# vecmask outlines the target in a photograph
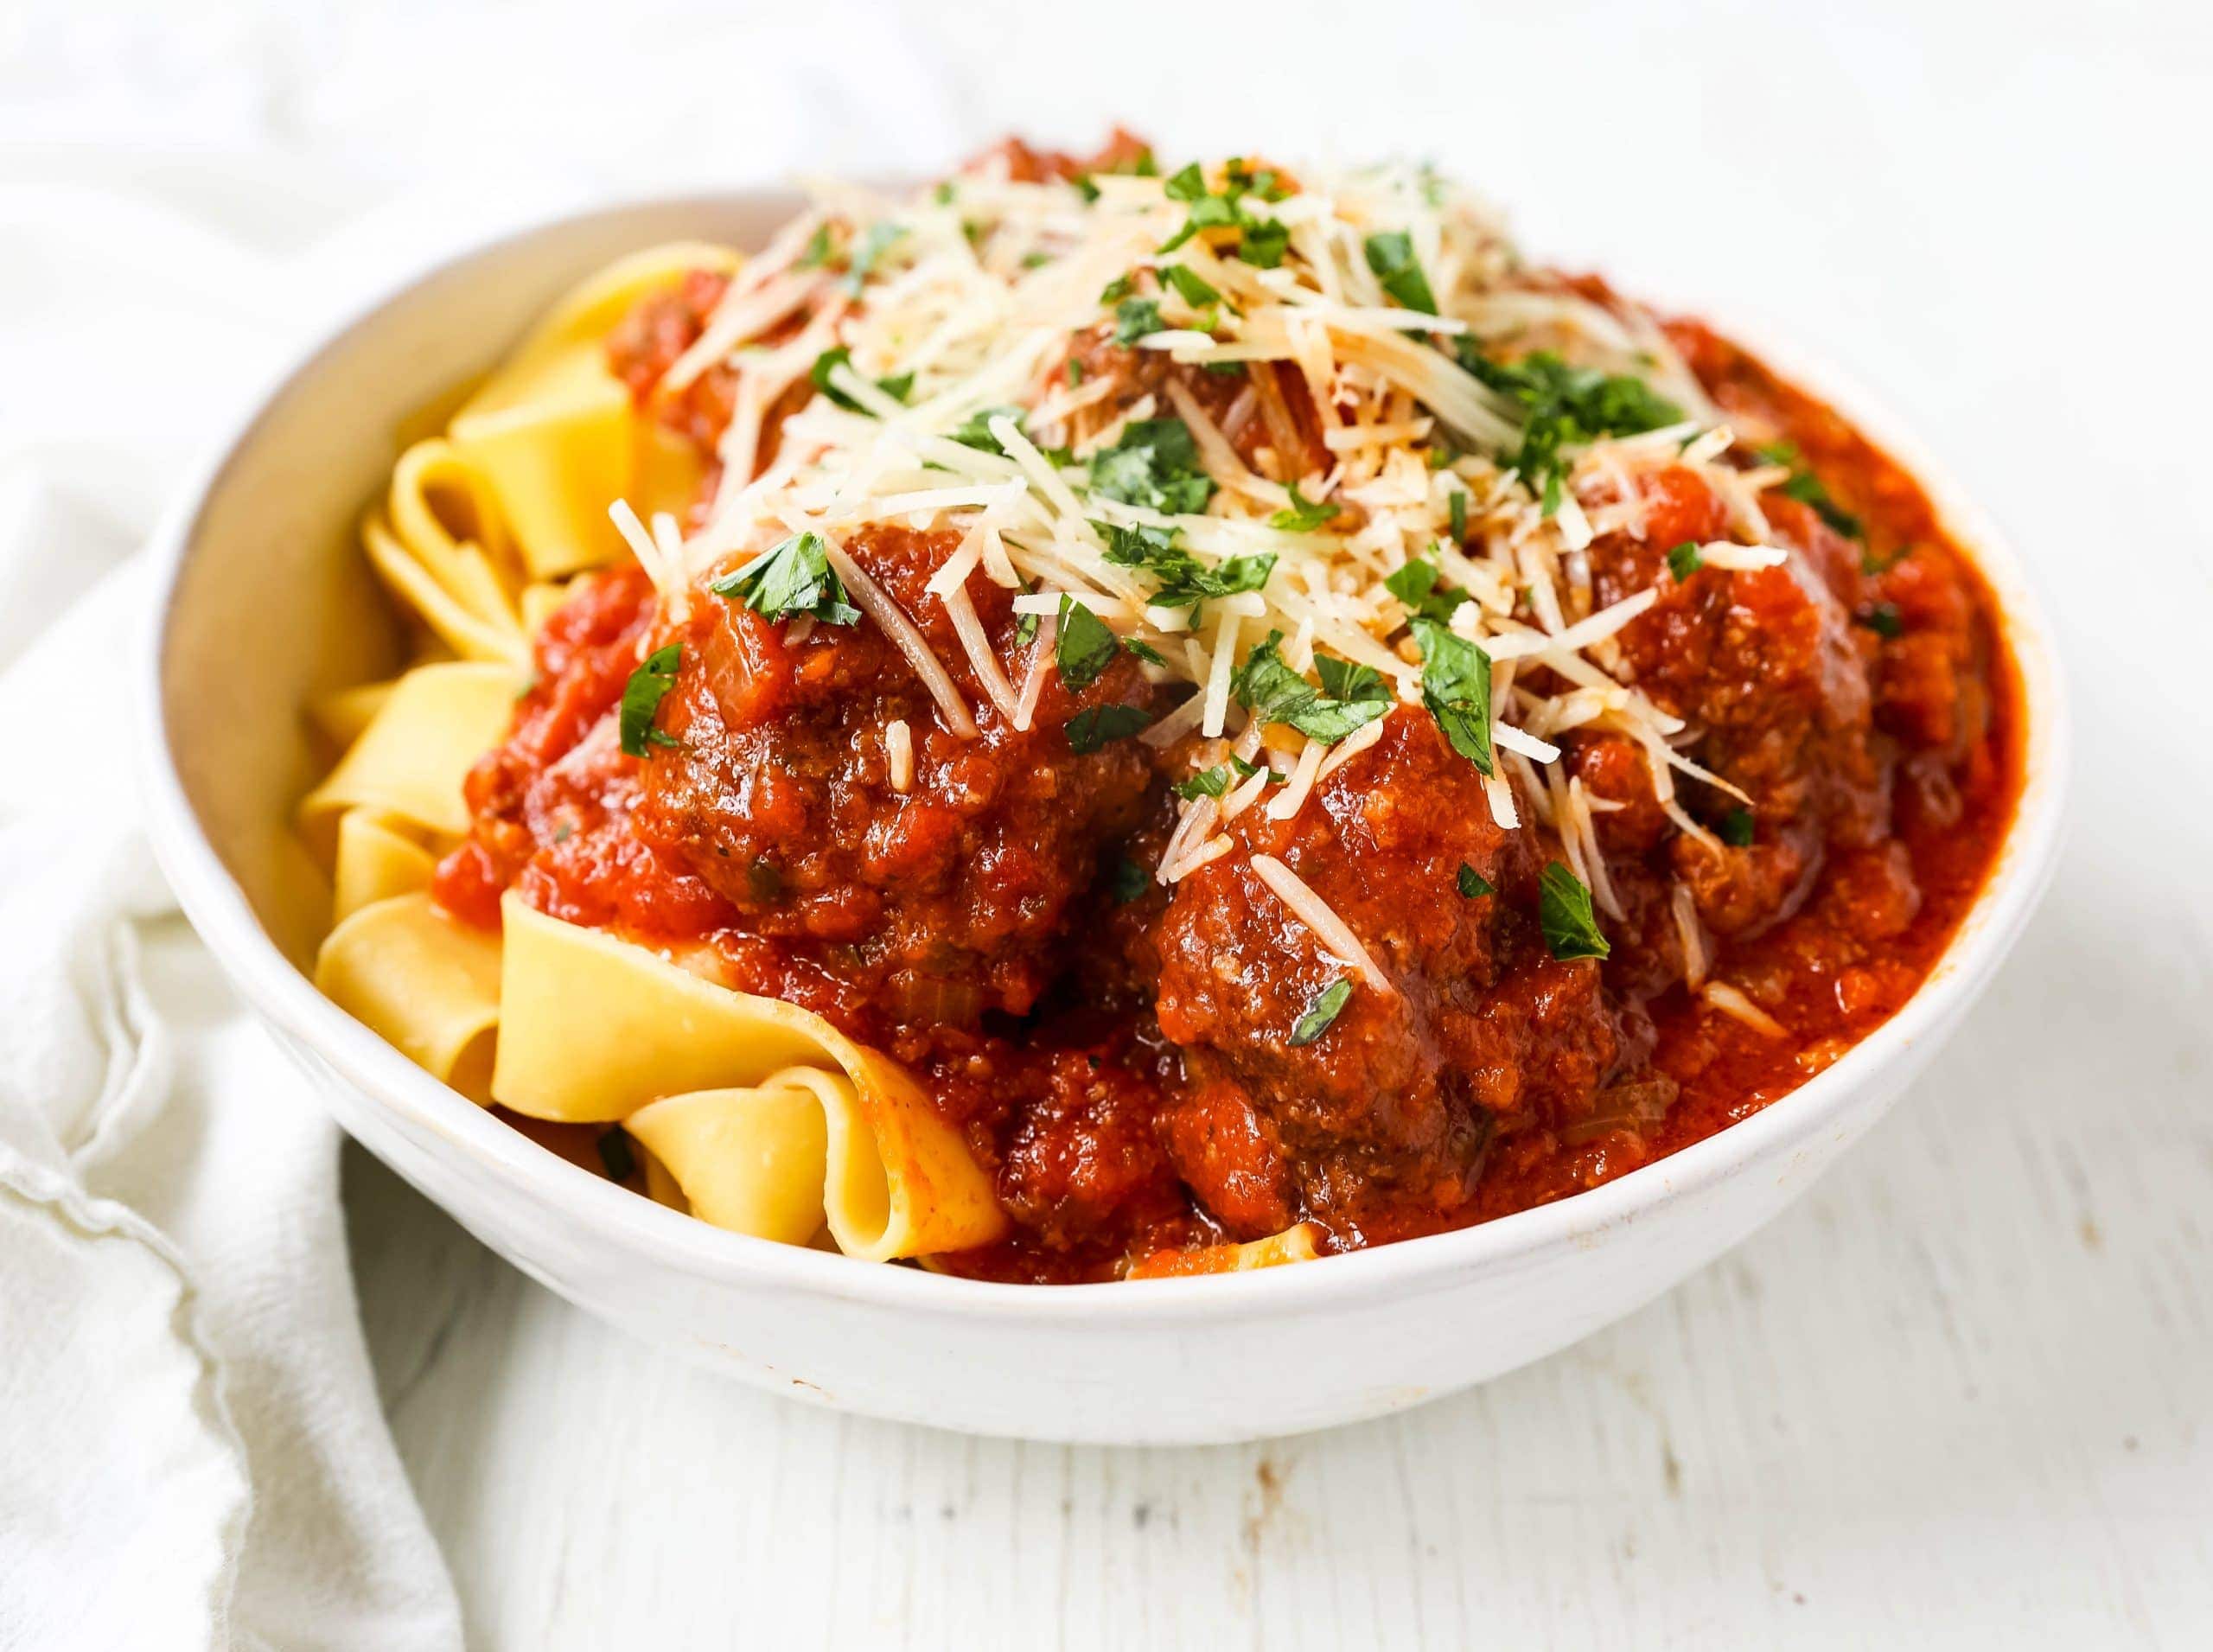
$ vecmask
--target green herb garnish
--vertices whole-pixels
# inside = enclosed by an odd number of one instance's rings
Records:
[[[1387,577],[1384,583],[1387,590],[1410,610],[1410,615],[1445,623],[1459,606],[1472,598],[1467,590],[1441,584],[1442,572],[1436,564],[1423,557],[1413,557]]]
[[[1132,297],[1122,300],[1116,309],[1116,323],[1113,338],[1116,344],[1127,348],[1150,334],[1163,330],[1159,301],[1153,297]]]
[[[1878,604],[1864,615],[1858,616],[1858,622],[1885,640],[1892,640],[1902,635],[1904,626],[1900,611],[1894,604],[1885,603]]]
[[[872,274],[886,252],[908,233],[903,226],[893,223],[881,222],[871,226],[855,246],[851,254],[845,287],[849,295],[858,297],[867,277]]]
[[[1093,455],[1090,462],[1090,490],[1112,500],[1171,514],[1194,514],[1202,511],[1216,486],[1200,466],[1195,437],[1181,418],[1172,417],[1132,421],[1126,425],[1114,447]]]
[[[1225,795],[1232,783],[1232,772],[1228,764],[1219,764],[1196,774],[1174,786],[1177,794],[1187,800],[1195,800],[1202,796],[1218,799]]]
[[[1192,271],[1181,264],[1162,267],[1158,273],[1193,309],[1203,309],[1221,302],[1221,293]]]
[[[1564,864],[1556,861],[1548,864],[1540,877],[1540,926],[1553,958],[1564,961],[1587,957],[1603,959],[1610,955],[1610,944],[1598,928],[1590,890]]]
[[[1353,982],[1349,978],[1339,979],[1323,990],[1296,1023],[1290,1035],[1289,1043],[1294,1047],[1302,1047],[1314,1043],[1326,1033],[1349,1001],[1353,991]]]
[[[644,758],[648,744],[673,748],[677,740],[652,725],[660,703],[674,683],[681,656],[681,644],[672,642],[649,654],[629,675],[622,698],[619,717],[619,743],[621,750],[632,757]]]
[[[1325,501],[1304,500],[1297,482],[1290,484],[1290,506],[1273,513],[1267,520],[1270,527],[1294,533],[1311,533],[1342,513],[1342,506]]]
[[[1520,403],[1525,411],[1521,444],[1510,461],[1533,490],[1540,493],[1547,516],[1555,511],[1564,497],[1565,450],[1606,436],[1636,434],[1680,421],[1681,411],[1637,378],[1572,367],[1551,352],[1537,352],[1512,365],[1492,360],[1471,339],[1463,336],[1456,345],[1461,366],[1489,388]]]
[[[1151,721],[1145,712],[1134,705],[1117,705],[1087,708],[1076,713],[1064,727],[1071,750],[1079,755],[1093,754],[1112,742],[1136,734]]]
[[[1700,546],[1696,542],[1686,540],[1669,549],[1666,558],[1667,565],[1674,580],[1679,584],[1686,581],[1704,564]]]
[[[1055,660],[1062,686],[1073,694],[1088,688],[1110,665],[1119,647],[1113,632],[1086,606],[1064,594],[1060,599],[1055,646]]]
[[[1385,290],[1400,307],[1430,315],[1438,314],[1434,296],[1413,251],[1410,235],[1405,232],[1390,232],[1368,236],[1363,245],[1368,265]]]
[[[810,369],[809,379],[815,387],[836,405],[855,412],[868,412],[866,408],[834,386],[830,374],[839,367],[851,367],[851,352],[849,347],[840,346],[819,354]],[[912,387],[914,375],[910,373],[877,380],[877,386],[894,399],[903,403]]]
[[[1473,899],[1495,894],[1495,887],[1466,863],[1463,863],[1458,869],[1456,880],[1459,893],[1465,898]]]
[[[1152,879],[1145,870],[1127,857],[1118,857],[1109,874],[1111,891],[1117,903],[1126,905],[1142,897],[1151,886]]]
[[[1290,668],[1279,655],[1280,632],[1272,631],[1265,641],[1255,646],[1232,679],[1234,696],[1264,722],[1283,723],[1325,744],[1333,743],[1386,713],[1390,705],[1390,692],[1378,673],[1362,679],[1348,663],[1317,655],[1317,672],[1327,659],[1330,668],[1342,668],[1344,674],[1335,679],[1348,692],[1342,695],[1326,694]]]
[[[844,586],[828,559],[826,541],[809,531],[788,538],[734,571],[709,584],[708,590],[716,595],[737,601],[770,621],[803,614],[826,623],[847,626],[857,624],[863,616],[848,601]]]
[[[1455,751],[1469,760],[1485,775],[1492,775],[1494,763],[1490,729],[1491,696],[1491,661],[1483,649],[1471,641],[1457,636],[1443,623],[1419,615],[1410,622],[1410,629],[1423,661],[1422,690],[1424,701]]]
[[[830,227],[826,222],[817,226],[794,264],[795,268],[803,270],[820,267],[827,262],[832,253]]]
[[[1805,463],[1798,448],[1789,441],[1759,445],[1754,450],[1757,456],[1789,468],[1792,473],[1779,489],[1785,496],[1808,505],[1826,525],[1846,538],[1865,541],[1865,527],[1860,519],[1838,506],[1824,485]]]
[[[1719,825],[1719,834],[1724,842],[1734,847],[1748,847],[1754,842],[1756,829],[1755,817],[1751,810],[1740,806],[1731,809],[1725,814]]]
[[[1182,546],[1180,529],[1143,526],[1122,527],[1094,520],[1093,525],[1106,541],[1105,558],[1113,564],[1142,570],[1158,583],[1149,604],[1165,608],[1196,607],[1205,600],[1264,588],[1278,559],[1273,552],[1230,558],[1210,569]]]
[[[1448,498],[1448,519],[1451,538],[1456,548],[1464,544],[1467,532],[1468,494],[1464,488],[1455,488]]]

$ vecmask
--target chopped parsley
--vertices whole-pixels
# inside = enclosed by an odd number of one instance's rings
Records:
[[[1024,408],[1011,405],[998,405],[978,409],[959,426],[947,433],[949,439],[978,450],[1000,456],[1007,456],[1004,446],[989,427],[992,418],[1003,417],[1010,420],[1019,431],[1024,429]]]
[[[1392,699],[1380,675],[1324,656],[1317,656],[1317,670],[1336,684],[1338,693],[1324,692],[1291,669],[1279,655],[1280,631],[1272,631],[1265,641],[1255,646],[1232,679],[1234,697],[1264,723],[1283,723],[1325,744],[1334,743],[1386,713]]]
[[[1494,763],[1491,740],[1491,660],[1475,642],[1458,636],[1433,619],[1417,616],[1410,623],[1413,636],[1423,660],[1422,691],[1424,700],[1451,747],[1485,775],[1492,775]]]
[[[1226,763],[1215,765],[1177,784],[1174,789],[1188,800],[1202,796],[1221,799],[1239,780],[1248,780],[1256,775],[1267,774],[1270,783],[1277,783],[1285,778],[1264,766],[1248,762],[1233,754]]]
[[[1719,823],[1719,834],[1724,842],[1733,847],[1748,847],[1754,842],[1756,829],[1755,817],[1751,809],[1740,806],[1730,809]]]
[[[832,253],[831,233],[827,222],[818,225],[794,265],[799,269],[819,268],[828,262]]]
[[[1153,881],[1145,869],[1125,855],[1117,858],[1109,873],[1111,891],[1117,903],[1126,905],[1141,898],[1147,891]]]
[[[1273,552],[1229,558],[1217,567],[1209,568],[1180,545],[1181,531],[1174,528],[1120,527],[1095,520],[1094,526],[1106,541],[1106,558],[1111,564],[1143,570],[1159,584],[1149,601],[1151,605],[1169,608],[1194,607],[1209,599],[1264,588],[1278,559]]]
[[[1129,297],[1134,290],[1133,277],[1126,272],[1113,278],[1102,289],[1099,301],[1102,306],[1113,306]]]
[[[1221,302],[1221,293],[1192,271],[1183,265],[1170,265],[1160,269],[1159,274],[1192,309],[1202,310]]]
[[[1170,514],[1194,514],[1202,511],[1216,486],[1201,468],[1195,438],[1183,419],[1171,417],[1128,422],[1113,448],[1094,454],[1090,462],[1090,489],[1110,499]]]
[[[1860,519],[1839,507],[1818,477],[1805,465],[1800,450],[1789,442],[1763,444],[1753,450],[1759,457],[1788,467],[1792,473],[1779,489],[1785,496],[1808,505],[1826,525],[1846,538],[1865,542],[1865,526]]]
[[[1123,639],[1122,645],[1126,651],[1148,663],[1165,669],[1169,665],[1167,659],[1151,645],[1138,638]]]
[[[1378,233],[1368,237],[1363,246],[1368,265],[1387,293],[1400,307],[1431,315],[1438,314],[1434,296],[1413,251],[1410,235],[1403,231]]]
[[[1227,169],[1224,190],[1209,194],[1202,169],[1194,162],[1167,179],[1164,187],[1170,199],[1189,206],[1187,221],[1157,250],[1163,254],[1177,250],[1202,230],[1234,229],[1237,241],[1215,248],[1225,256],[1236,257],[1258,268],[1272,268],[1279,265],[1288,245],[1288,229],[1279,220],[1255,216],[1246,209],[1240,198],[1251,193],[1271,201],[1283,197],[1273,173],[1249,174],[1234,162]]]
[[[1521,445],[1510,462],[1541,499],[1546,515],[1556,511],[1565,494],[1564,450],[1606,436],[1636,434],[1680,421],[1681,411],[1637,378],[1573,367],[1552,352],[1537,352],[1511,365],[1492,360],[1470,337],[1457,341],[1459,365],[1489,388],[1520,403],[1525,411]]]
[[[1550,862],[1540,877],[1540,925],[1553,958],[1564,961],[1584,958],[1604,959],[1610,954],[1610,944],[1598,927],[1590,890],[1564,863]]]
[[[1065,595],[1060,598],[1055,647],[1055,660],[1062,685],[1070,693],[1078,693],[1089,687],[1111,664],[1119,648],[1114,633],[1085,605]]]
[[[1080,386],[1083,380],[1085,369],[1082,360],[1071,355],[1066,361],[1065,367],[1067,380],[1071,386]]]
[[[1325,695],[1350,704],[1379,701],[1388,704],[1391,691],[1381,673],[1374,667],[1323,654],[1317,654],[1314,663]]]
[[[1458,869],[1456,882],[1459,892],[1464,898],[1474,899],[1495,894],[1495,887],[1464,861]]]
[[[716,595],[741,602],[769,621],[803,614],[826,623],[850,626],[859,622],[861,612],[849,603],[840,578],[828,562],[826,541],[810,531],[788,538],[735,571],[709,584],[708,590]]]
[[[1079,755],[1095,753],[1109,743],[1132,736],[1146,726],[1150,719],[1139,707],[1119,704],[1083,709],[1075,714],[1064,727],[1070,749]]]
[[[636,1170],[636,1159],[627,1132],[621,1125],[616,1125],[601,1133],[596,1139],[597,1151],[605,1172],[610,1179],[619,1183],[628,1181]]]
[[[858,297],[865,279],[873,273],[886,252],[908,233],[904,227],[895,223],[879,222],[870,226],[864,233],[851,253],[845,286],[849,295]]]
[[[1344,978],[1336,981],[1317,996],[1308,1009],[1296,1022],[1288,1042],[1294,1047],[1302,1047],[1316,1042],[1328,1031],[1349,1001],[1353,989],[1351,979]]]
[[[1666,564],[1672,576],[1678,584],[1686,581],[1704,564],[1700,545],[1696,542],[1686,540],[1671,548],[1667,554]]]
[[[1858,617],[1858,622],[1885,640],[1897,639],[1903,632],[1903,620],[1899,610],[1893,603],[1881,603]]]
[[[835,405],[854,412],[867,412],[866,409],[832,383],[831,373],[839,367],[851,367],[851,352],[849,347],[840,346],[820,354],[810,369],[809,379],[817,389]],[[903,403],[912,387],[914,375],[910,373],[877,380],[879,388],[896,400]]]
[[[1467,537],[1468,494],[1465,488],[1454,488],[1451,494],[1448,501],[1448,520],[1451,537],[1455,547],[1464,545]]]
[[[1304,500],[1297,483],[1290,485],[1290,506],[1274,512],[1267,520],[1272,528],[1297,533],[1311,533],[1342,513],[1342,506],[1325,501]]]
[[[1132,297],[1121,300],[1116,309],[1116,323],[1113,338],[1116,344],[1127,348],[1150,334],[1163,330],[1159,301],[1156,297]]]
[[[1413,558],[1385,578],[1385,588],[1410,610],[1410,615],[1441,622],[1447,622],[1454,610],[1472,597],[1469,592],[1456,587],[1440,587],[1441,571],[1435,563],[1419,556]]]
[[[622,698],[619,717],[619,747],[628,756],[644,758],[648,743],[671,748],[678,744],[674,738],[652,725],[660,704],[674,683],[681,656],[681,644],[672,642],[649,654],[629,675]]]

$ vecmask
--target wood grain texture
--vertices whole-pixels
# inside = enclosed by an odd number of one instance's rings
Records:
[[[2205,954],[2131,965],[2128,919],[2078,843],[2069,876],[1992,998],[1870,1143],[1776,1225],[1660,1302],[1574,1349],[1489,1386],[1387,1421],[1249,1448],[1120,1451],[979,1440],[844,1418],[728,1385],[601,1328],[504,1266],[371,1161],[352,1153],[348,1185],[372,1345],[399,1439],[483,1645],[1311,1648],[1890,1642],[1943,1636],[2012,1646],[2200,1645],[2213,1605],[2213,1250],[2207,1215],[2213,1167]],[[2120,963],[2100,986],[2067,960]],[[2133,1036],[2122,1059],[2104,1052],[2117,1027]]]

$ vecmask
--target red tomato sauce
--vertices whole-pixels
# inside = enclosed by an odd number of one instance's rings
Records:
[[[1123,654],[1079,692],[1046,672],[1029,731],[995,712],[928,581],[959,541],[953,534],[866,529],[847,550],[918,627],[978,717],[978,737],[956,738],[892,641],[874,623],[791,628],[705,595],[673,622],[635,567],[589,577],[545,628],[510,737],[469,778],[472,835],[439,865],[434,893],[450,911],[488,927],[507,888],[544,911],[672,951],[733,987],[797,1002],[908,1062],[994,1178],[1013,1236],[935,1265],[984,1277],[1043,1281],[1110,1278],[1152,1252],[1317,1221],[1326,1250],[1476,1223],[1598,1185],[1709,1135],[1786,1095],[1897,1011],[1926,976],[1988,873],[2019,788],[2019,691],[1989,590],[1910,476],[1835,414],[1702,325],[1675,323],[1674,341],[1725,411],[1788,435],[1795,479],[1763,500],[1776,537],[1802,553],[1783,569],[1663,572],[1669,546],[1725,537],[1723,507],[1693,472],[1666,470],[1646,485],[1644,535],[1603,537],[1589,551],[1598,604],[1658,584],[1662,597],[1618,637],[1629,680],[1702,730],[1697,756],[1756,798],[1748,826],[1718,789],[1678,789],[1712,842],[1678,830],[1654,795],[1642,755],[1622,735],[1571,732],[1560,761],[1588,791],[1622,919],[1606,960],[1552,957],[1538,922],[1544,846],[1494,825],[1476,775],[1419,707],[1395,707],[1377,744],[1329,776],[1288,823],[1249,808],[1227,827],[1236,850],[1165,890],[1149,877],[1175,817],[1168,781],[1189,765],[1128,739],[1081,749],[1068,730],[1080,711],[1172,705]],[[1285,1036],[1331,976],[1252,869],[1272,854],[1307,881],[1378,958],[1394,990],[1355,994],[1323,1040]],[[721,289],[705,276],[637,312],[611,341],[614,367],[642,396],[697,333]],[[683,660],[642,760],[619,749],[615,708],[644,651],[674,641]],[[1694,901],[1712,970],[1784,1030],[1772,1036],[1691,995],[1674,889]],[[729,415],[730,384],[711,373],[663,414],[706,446]],[[998,660],[1020,658],[1009,594],[976,572],[964,587]],[[1314,411],[1292,390],[1250,439],[1304,443]],[[912,742],[910,775],[893,758],[894,724]],[[1221,403],[1221,379],[1196,375],[1191,393]],[[1016,171],[1066,164],[1022,151]]]

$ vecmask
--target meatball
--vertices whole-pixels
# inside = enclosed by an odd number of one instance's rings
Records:
[[[1678,581],[1661,571],[1670,545],[1719,538],[1726,521],[1720,502],[1694,472],[1672,468],[1647,482],[1645,535],[1604,535],[1589,548],[1595,603],[1604,606],[1655,585],[1660,599],[1618,635],[1623,679],[1701,731],[1687,756],[1751,798],[1753,842],[1718,846],[1683,834],[1666,845],[1674,871],[1691,889],[1704,922],[1719,934],[1751,934],[1791,915],[1807,898],[1828,845],[1862,845],[1889,830],[1891,771],[1890,743],[1874,726],[1870,674],[1875,637],[1850,621],[1859,584],[1857,552],[1799,502],[1776,497],[1769,507],[1776,537],[1799,552],[1783,566],[1750,571],[1705,567]],[[1649,848],[1649,813],[1621,753],[1604,747],[1613,737],[1576,737],[1568,741],[1571,767],[1590,775],[1593,789],[1628,806],[1601,833],[1609,846],[1629,840]],[[1691,813],[1717,826],[1741,805],[1725,790],[1683,776],[1678,799]]]
[[[841,985],[845,1018],[872,1036],[934,1026],[974,1027],[986,1011],[1028,1012],[1059,967],[1054,954],[1074,898],[1094,878],[1104,844],[1137,824],[1149,777],[1141,747],[1126,740],[1078,752],[1064,726],[1080,709],[1146,703],[1151,692],[1133,659],[1120,654],[1079,695],[1069,692],[1049,662],[1030,728],[1020,731],[992,708],[943,603],[924,586],[959,542],[957,535],[877,527],[857,534],[845,547],[915,624],[973,711],[979,732],[964,738],[944,725],[928,691],[880,625],[815,623],[800,635],[732,600],[703,595],[683,628],[680,668],[658,715],[657,731],[674,743],[654,748],[643,763],[637,826],[648,841],[730,903],[745,930]],[[1008,592],[973,574],[966,587],[998,659],[1027,663]],[[904,724],[911,746],[911,775],[903,789],[894,782],[893,724]]]
[[[1256,805],[1227,827],[1237,849],[1182,879],[1154,928],[1160,964],[1156,1013],[1164,1035],[1183,1048],[1191,1083],[1164,1123],[1170,1155],[1206,1206],[1240,1236],[1253,1236],[1309,1213],[1344,1239],[1371,1241],[1445,1225],[1470,1200],[1490,1136],[1578,1110],[1631,1051],[1594,960],[1554,961],[1545,950],[1534,921],[1540,864],[1530,832],[1504,832],[1492,820],[1476,769],[1452,750],[1426,712],[1401,705],[1387,715],[1379,743],[1324,779],[1291,822],[1274,822]],[[1280,858],[1352,929],[1391,985],[1378,991],[1325,949],[1253,868],[1258,853]],[[1326,991],[1344,979],[1353,989],[1325,1030],[1299,1029]],[[1462,894],[1462,867],[1487,881],[1492,894]]]

